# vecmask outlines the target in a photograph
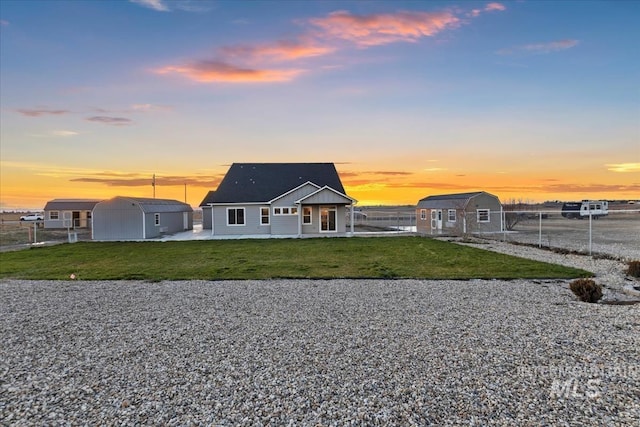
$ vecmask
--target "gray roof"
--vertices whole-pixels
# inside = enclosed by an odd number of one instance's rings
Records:
[[[483,191],[477,191],[475,192],[460,193],[454,194],[436,195],[425,197],[418,202],[418,207],[421,208],[455,209],[461,209],[466,208],[466,206],[471,199],[481,194],[485,194],[496,197]]]
[[[210,203],[253,203],[268,202],[281,195],[307,182],[311,182],[320,187],[328,186],[344,195],[345,191],[335,167],[333,163],[234,163],[220,183],[216,191],[210,191],[199,206],[206,206]]]
[[[54,199],[47,202],[44,208],[45,211],[58,210],[64,210],[91,211],[98,202],[102,201],[98,199]]]
[[[119,196],[116,198],[122,198],[131,200],[139,204],[145,214],[146,213],[180,212],[192,212],[193,210],[190,205],[176,200],[132,197],[125,197]]]

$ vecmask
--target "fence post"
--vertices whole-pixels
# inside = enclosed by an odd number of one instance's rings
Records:
[[[539,248],[543,247],[542,246],[542,213],[540,210],[539,215]]]
[[[591,204],[589,204],[589,256],[591,256],[591,235],[592,237],[591,228],[591,218],[593,218],[593,215],[591,215]]]

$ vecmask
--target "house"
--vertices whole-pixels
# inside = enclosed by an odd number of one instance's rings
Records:
[[[420,200],[417,206],[417,232],[421,234],[451,234],[484,233],[499,232],[503,230],[503,223],[502,206],[497,196],[483,191],[475,192],[429,196]]]
[[[211,234],[217,236],[232,236],[261,237],[284,236],[296,237],[311,236],[347,236],[347,207],[351,207],[356,201],[346,194],[338,174],[333,163],[233,163],[216,190],[208,193],[200,205],[203,210],[203,229],[211,229]],[[353,235],[353,219],[350,223],[349,233]]]
[[[93,210],[93,220],[92,235],[94,240],[108,241],[113,240],[140,240],[154,238],[164,235],[193,229],[193,209],[188,204],[174,200],[117,196],[109,200],[102,201],[96,204]]]
[[[54,229],[67,228],[77,229],[80,228],[90,228],[92,219],[92,211],[95,206],[101,200],[93,199],[55,199],[46,203],[44,210],[44,228]]]

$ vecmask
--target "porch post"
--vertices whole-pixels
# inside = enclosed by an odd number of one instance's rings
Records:
[[[350,206],[350,228],[351,230],[350,233],[352,237],[354,234],[354,216],[355,218],[354,211],[354,206],[353,201],[352,204]]]
[[[302,227],[303,211],[303,207],[302,203],[298,203],[298,221],[297,219],[298,225],[298,237],[302,237]]]

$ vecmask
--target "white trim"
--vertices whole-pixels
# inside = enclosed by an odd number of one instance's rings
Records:
[[[319,233],[337,233],[339,228],[338,223],[338,209],[337,205],[319,205]],[[322,212],[323,208],[328,209],[326,210],[335,212],[334,229],[322,230]],[[327,224],[329,227],[329,217],[327,220]]]
[[[260,226],[269,226],[270,224],[271,213],[271,209],[267,206],[263,206],[259,208],[259,216]],[[263,213],[263,209],[266,209],[267,215],[266,214],[267,222],[268,223],[263,223],[262,221],[264,216]]]
[[[296,204],[300,204],[304,202],[304,200],[314,196],[319,193],[325,190],[328,190],[334,193],[347,199],[351,202],[352,205],[358,202],[357,201],[357,200],[350,197],[345,194],[338,191],[330,187],[325,185],[325,186],[307,195],[296,201],[295,202]]]
[[[302,225],[313,225],[313,210],[312,206],[302,206],[302,210],[301,208],[302,214]],[[309,209],[309,222],[304,222],[304,221],[305,214],[304,213],[305,209]]]
[[[161,224],[160,217],[160,213],[154,213],[154,225],[156,226],[160,226]]]
[[[448,209],[447,212],[448,216],[447,217],[447,222],[456,222],[457,220],[457,213],[456,209]],[[452,220],[451,215],[453,212],[453,218]]]
[[[298,215],[298,210],[299,210],[298,206],[277,206],[272,208],[274,217],[275,216],[289,216]],[[288,210],[285,214],[284,210]]]
[[[230,227],[238,227],[245,226],[246,224],[246,208],[244,207],[227,207],[226,210],[226,225]],[[236,210],[242,210],[243,214],[242,219],[243,219],[243,223],[239,224],[238,223],[234,224],[230,224],[229,221],[229,212],[231,209]],[[236,214],[236,222],[237,220],[237,212]]]
[[[490,223],[491,221],[491,213],[490,209],[476,209],[477,218],[477,222],[480,223]],[[480,214],[481,210],[482,212],[486,212],[487,219],[485,220],[481,220],[480,218]]]
[[[307,185],[310,185],[315,187],[320,190],[320,186],[310,181],[308,181],[296,187],[268,201],[268,203],[272,204],[273,203],[279,199],[285,197],[290,194]]]

